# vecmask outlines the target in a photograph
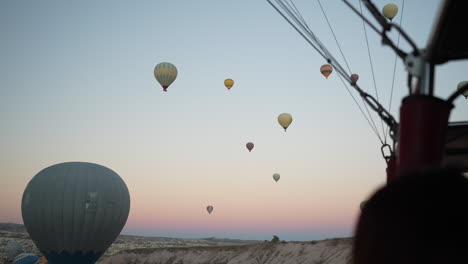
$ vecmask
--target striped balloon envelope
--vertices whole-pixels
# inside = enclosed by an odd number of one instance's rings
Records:
[[[167,62],[163,62],[158,64],[157,64],[154,70],[154,74],[156,79],[161,85],[162,86],[164,91],[167,92],[167,88],[174,82],[177,76],[177,68],[172,64]]]
[[[323,75],[328,79],[328,76],[332,73],[333,69],[334,68],[330,65],[328,64],[324,64],[326,65],[321,66],[320,70]]]

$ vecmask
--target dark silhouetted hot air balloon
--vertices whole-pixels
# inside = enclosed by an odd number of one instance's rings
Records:
[[[254,143],[250,142],[249,141],[246,145],[246,146],[249,151],[250,153],[251,151],[254,147]]]
[[[119,235],[127,220],[130,208],[130,197],[126,184],[117,173],[106,167],[97,164],[82,162],[68,162],[47,167],[34,176],[27,185],[22,198],[22,217],[27,231],[38,248],[50,263],[66,264],[88,264],[95,263]]]
[[[332,73],[333,69],[334,68],[330,65],[328,64],[324,64],[326,65],[321,66],[320,70],[323,76],[324,75],[328,80],[329,75]]]
[[[234,84],[234,81],[231,79],[226,79],[224,82],[224,84],[229,91],[233,86]]]
[[[394,4],[390,3],[390,4],[385,5],[382,10],[383,15],[388,19],[391,20],[397,15],[398,10],[398,6]]]
[[[277,183],[280,178],[280,174],[276,173],[273,174],[273,178]]]
[[[213,210],[213,206],[209,205],[211,206],[207,206],[207,208],[206,208],[209,214],[211,214]]]
[[[359,75],[357,74],[352,74],[350,78],[351,78],[352,83],[354,84],[358,81],[359,77]]]
[[[468,85],[468,81],[463,81],[461,82],[457,85],[457,89],[461,89],[463,86]],[[462,93],[463,97],[464,95],[467,100],[468,98],[468,90],[466,90]]]
[[[154,70],[154,74],[156,79],[160,83],[163,88],[163,91],[167,92],[167,88],[173,83],[177,76],[177,68],[172,64],[167,62],[163,62],[158,64],[157,64]]]
[[[278,120],[279,124],[284,128],[285,132],[291,123],[292,121],[292,116],[288,113],[283,113],[278,116]]]

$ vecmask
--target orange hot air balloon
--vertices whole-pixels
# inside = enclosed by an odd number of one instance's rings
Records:
[[[230,90],[234,84],[234,81],[231,79],[226,79],[224,82],[224,84],[228,90]]]
[[[328,64],[324,64],[326,65],[321,66],[320,70],[323,75],[328,79],[328,76],[332,73],[333,69],[334,68],[330,65]]]

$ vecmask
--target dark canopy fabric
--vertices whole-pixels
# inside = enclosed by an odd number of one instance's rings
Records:
[[[464,172],[468,172],[468,121],[463,122],[453,122],[449,123],[446,140],[445,151],[445,158],[444,163],[449,166],[463,169]]]
[[[468,46],[467,42],[468,20],[467,12],[468,8],[468,0],[445,0],[442,3],[433,27],[432,33],[427,46],[427,54],[429,62],[433,64],[441,64],[453,60],[468,59]]]

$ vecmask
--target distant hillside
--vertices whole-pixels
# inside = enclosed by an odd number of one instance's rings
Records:
[[[23,224],[9,223],[0,223],[0,230],[8,231],[13,232],[26,232],[25,226]]]
[[[282,264],[286,263],[303,264],[347,264],[351,263],[351,258],[352,238],[338,238],[319,241],[303,242],[260,242],[255,244],[231,246],[211,246],[156,248],[146,248],[124,249],[117,253],[110,255],[103,256],[97,263],[102,264],[117,264],[136,263],[159,264],[255,264],[263,263],[266,264]]]

